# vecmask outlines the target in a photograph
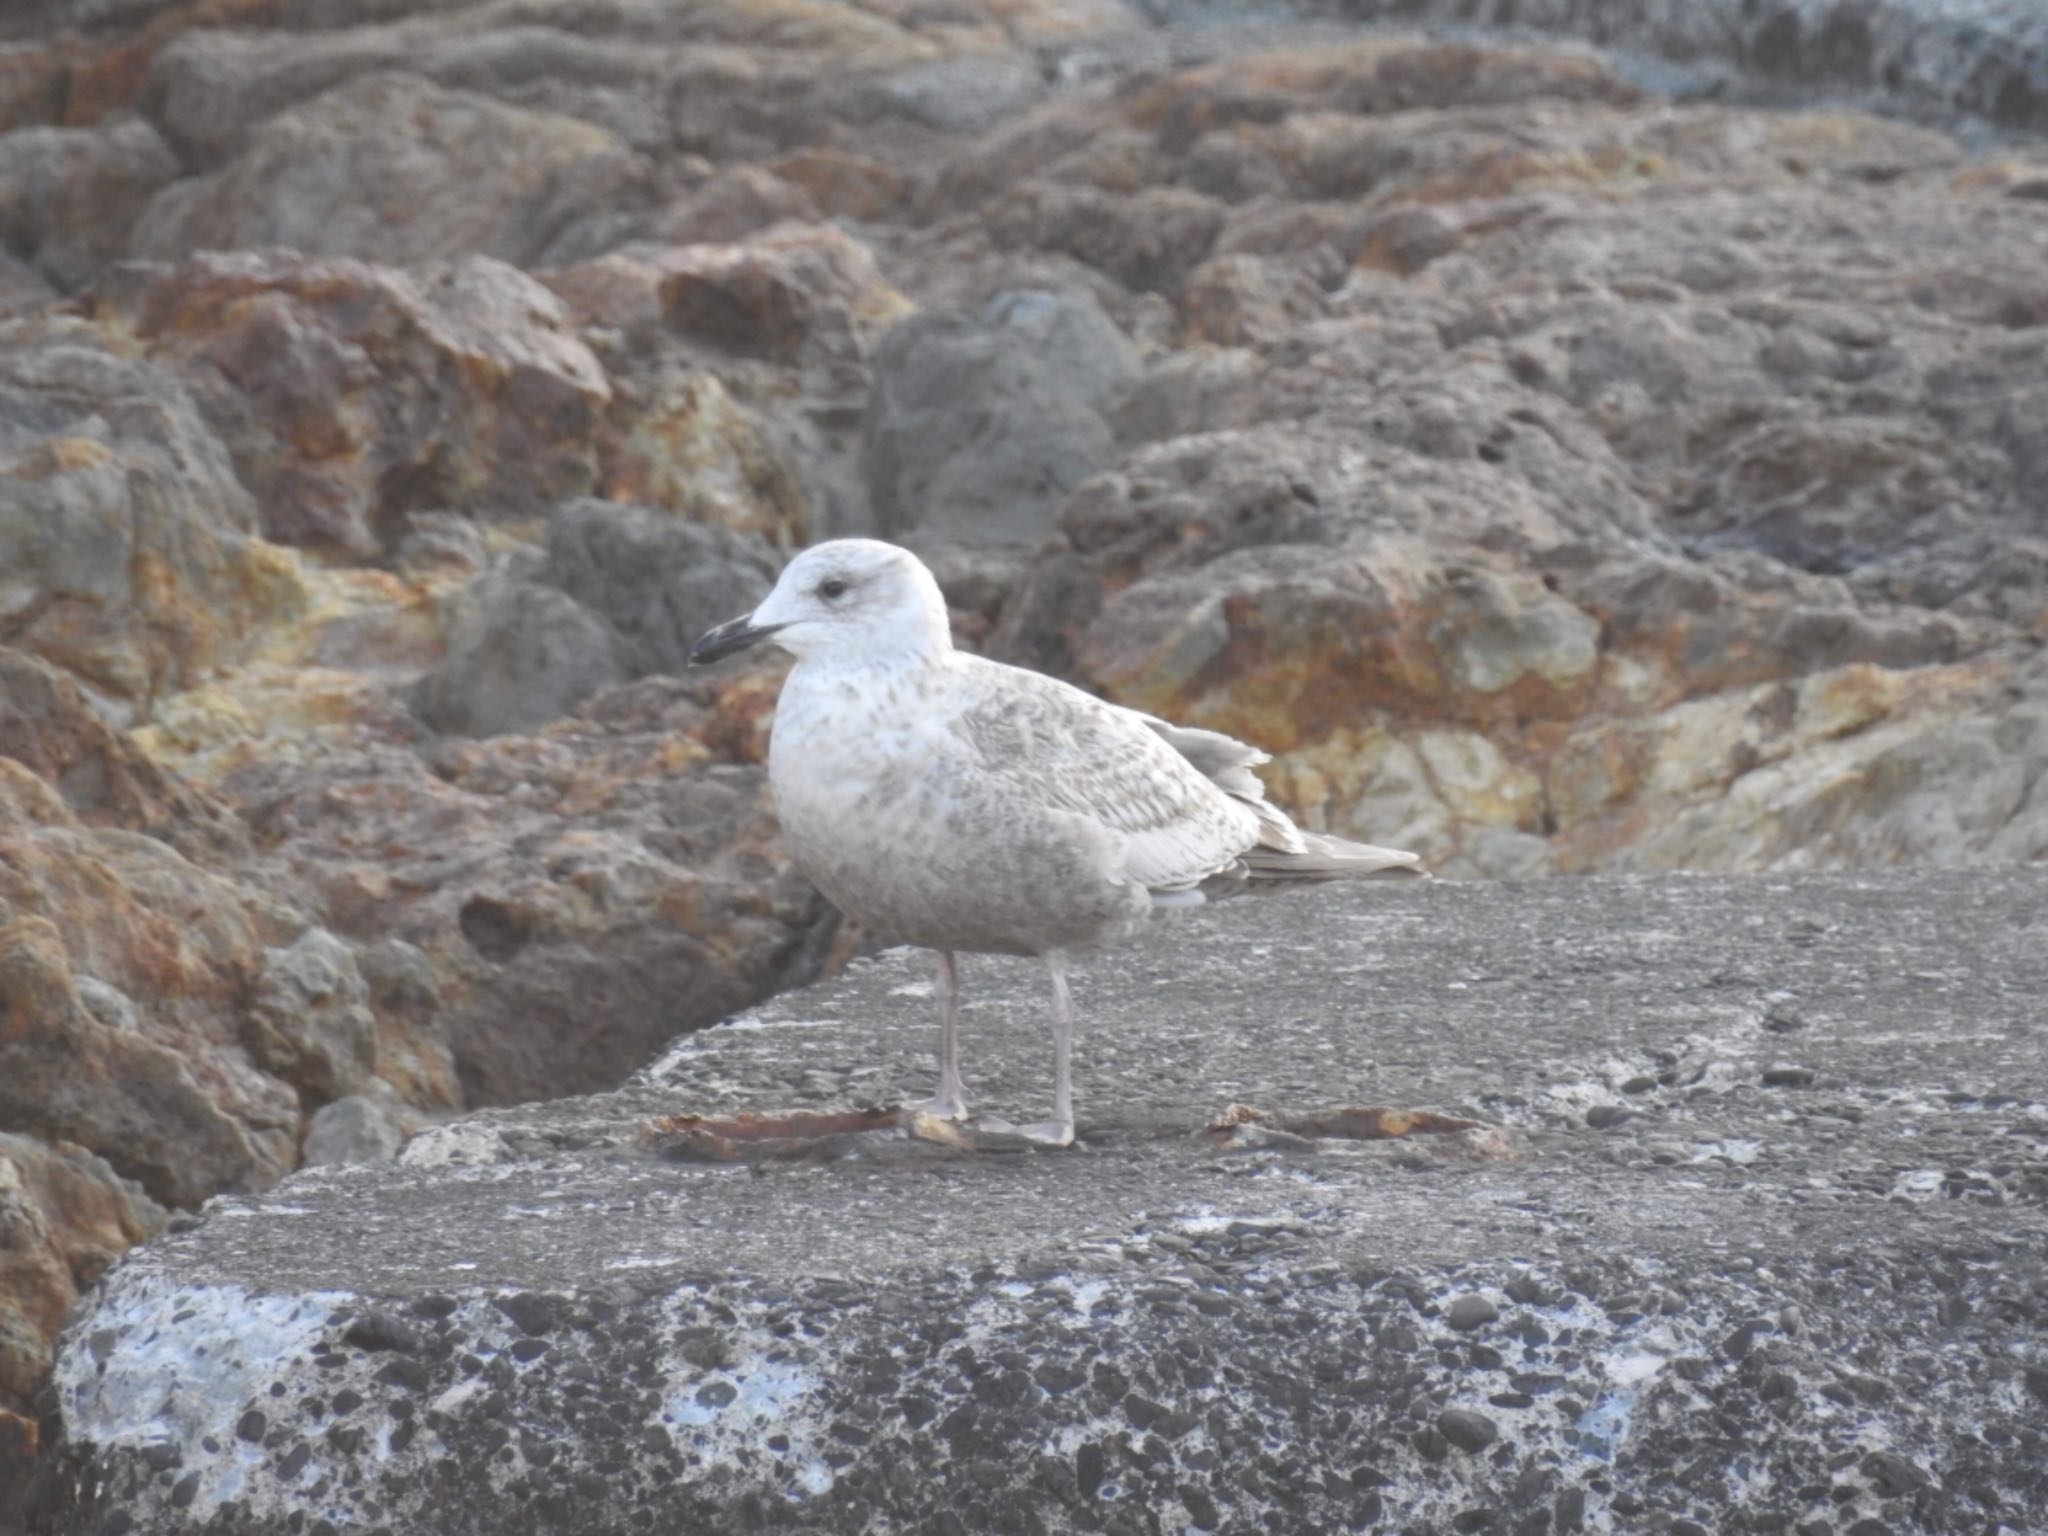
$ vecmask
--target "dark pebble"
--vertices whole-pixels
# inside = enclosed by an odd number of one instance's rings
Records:
[[[737,1388],[730,1382],[723,1380],[713,1380],[700,1387],[695,1395],[695,1401],[708,1408],[717,1409],[730,1405],[738,1396]]]
[[[1816,1076],[1815,1070],[1807,1067],[1787,1066],[1766,1069],[1761,1076],[1762,1085],[1768,1087],[1783,1087],[1802,1088],[1812,1086]]]
[[[1105,1455],[1100,1442],[1091,1441],[1079,1446],[1075,1458],[1075,1475],[1077,1489],[1083,1498],[1095,1497],[1105,1478]]]
[[[1446,1410],[1438,1415],[1435,1426],[1442,1436],[1452,1444],[1468,1452],[1478,1452],[1490,1444],[1498,1437],[1498,1428],[1490,1417],[1472,1410],[1455,1408]]]
[[[176,1444],[166,1441],[145,1445],[139,1453],[144,1463],[152,1472],[163,1473],[181,1466],[183,1461],[183,1450]]]
[[[1860,1466],[1864,1474],[1872,1479],[1884,1497],[1894,1498],[1907,1496],[1929,1485],[1930,1475],[1913,1462],[1895,1454],[1878,1451],[1866,1456]]]
[[[390,1351],[406,1354],[416,1353],[420,1347],[420,1336],[412,1325],[389,1313],[372,1311],[355,1320],[343,1335],[343,1342],[363,1351]]]
[[[393,1359],[377,1372],[375,1380],[410,1391],[425,1391],[431,1382],[430,1372],[422,1363],[408,1359]]]
[[[1487,1297],[1474,1293],[1464,1293],[1452,1300],[1446,1314],[1450,1327],[1460,1331],[1469,1331],[1496,1321],[1500,1315],[1497,1306]]]
[[[1561,1534],[1583,1530],[1586,1490],[1579,1487],[1566,1488],[1559,1496],[1554,1507],[1553,1523],[1554,1529]]]
[[[268,1427],[267,1416],[258,1409],[250,1409],[241,1416],[236,1425],[236,1436],[246,1442],[260,1442]]]
[[[1618,1105],[1596,1105],[1587,1111],[1585,1118],[1588,1126],[1593,1129],[1602,1130],[1618,1126],[1634,1117],[1634,1111]]]

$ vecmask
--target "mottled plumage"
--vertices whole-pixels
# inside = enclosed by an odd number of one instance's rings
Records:
[[[703,637],[692,660],[710,660],[766,638],[798,656],[781,695],[771,740],[770,774],[779,815],[797,863],[845,913],[882,934],[938,950],[944,1046],[936,1112],[958,1118],[966,1108],[957,1066],[957,951],[1045,955],[1053,972],[1056,1073],[1055,1118],[1030,1133],[1062,1143],[1072,1138],[1064,954],[1126,937],[1155,906],[1201,901],[1204,888],[1258,878],[1330,878],[1417,868],[1415,855],[1303,833],[1267,801],[1252,768],[1267,755],[1220,733],[1181,727],[1100,700],[1058,680],[955,651],[937,582],[911,553],[878,541],[842,540],[813,547],[793,561],[761,607]]]

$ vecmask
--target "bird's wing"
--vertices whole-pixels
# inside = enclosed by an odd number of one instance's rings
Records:
[[[1266,821],[1252,799],[1214,780],[1197,759],[1162,733],[1149,717],[1106,703],[1051,677],[961,655],[962,696],[954,728],[974,754],[979,768],[1012,804],[1082,815],[1123,837],[1125,878],[1155,891],[1185,890],[1238,865],[1240,856],[1266,836]],[[1245,776],[1259,754],[1225,737],[1202,731],[1197,735],[1252,755],[1230,765]]]
[[[1199,728],[1179,726],[1149,715],[1136,716],[1228,795],[1249,807],[1258,819],[1258,838],[1241,856],[1242,874],[1256,880],[1326,880],[1376,874],[1423,874],[1418,854],[1301,830],[1285,814],[1266,800],[1264,786],[1251,769],[1270,760],[1269,754],[1225,734]]]

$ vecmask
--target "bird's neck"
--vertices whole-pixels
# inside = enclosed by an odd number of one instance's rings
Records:
[[[907,633],[877,639],[858,649],[813,652],[799,655],[792,677],[802,673],[817,679],[858,675],[908,678],[948,668],[955,653],[949,631],[935,634]]]

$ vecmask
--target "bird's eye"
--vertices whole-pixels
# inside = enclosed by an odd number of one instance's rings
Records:
[[[845,579],[830,576],[819,583],[816,590],[819,595],[828,600],[836,600],[845,594],[849,585]]]

